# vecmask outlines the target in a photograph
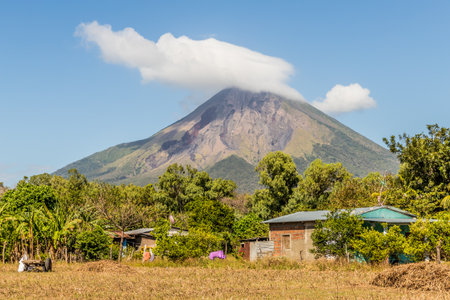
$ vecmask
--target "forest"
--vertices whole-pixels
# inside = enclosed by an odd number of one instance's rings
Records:
[[[290,156],[280,151],[269,153],[260,161],[255,170],[259,175],[261,188],[250,195],[236,193],[237,184],[229,180],[211,178],[208,173],[188,166],[173,164],[159,177],[158,182],[144,186],[130,185],[117,185],[89,180],[75,169],[69,171],[66,178],[46,173],[23,178],[13,189],[0,184],[0,250],[3,263],[18,261],[23,254],[42,259],[49,256],[54,259],[70,262],[124,257],[122,243],[112,243],[112,236],[123,236],[124,231],[144,227],[154,227],[157,244],[154,254],[174,260],[203,256],[221,248],[237,255],[238,240],[268,235],[268,226],[260,221],[303,210],[333,210],[328,220],[317,224],[315,243],[317,255],[344,255],[337,250],[326,246],[330,238],[324,233],[353,228],[346,237],[350,250],[365,254],[372,262],[382,261],[387,254],[405,252],[418,261],[427,256],[434,258],[433,249],[440,247],[443,259],[450,258],[450,130],[429,124],[427,133],[394,137],[384,140],[390,151],[396,154],[401,164],[398,174],[371,173],[362,178],[353,176],[341,163],[326,163],[319,160],[313,161],[302,175],[298,173],[296,165]],[[415,214],[422,219],[411,226],[411,234],[407,240],[393,225],[386,236],[361,227],[360,220],[337,210],[388,204]],[[169,237],[167,233],[171,226],[187,229],[189,234]]]

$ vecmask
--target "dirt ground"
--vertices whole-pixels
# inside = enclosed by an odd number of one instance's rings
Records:
[[[60,263],[54,264],[54,273],[17,273],[17,265],[0,265],[0,298],[15,299],[19,298],[97,299],[148,299],[152,298],[175,299],[217,298],[251,299],[414,299],[450,299],[450,291],[427,291],[412,289],[373,286],[371,282],[382,270],[376,268],[330,267],[316,264],[284,269],[276,265],[258,267],[229,265],[212,262],[205,266],[161,266],[149,265],[143,266],[139,263],[126,263],[121,265],[111,262],[98,262],[85,264],[70,264]]]

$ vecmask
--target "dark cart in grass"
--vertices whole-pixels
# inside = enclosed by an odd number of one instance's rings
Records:
[[[52,271],[52,260],[48,257],[45,261],[39,260],[23,260],[22,262],[25,266],[25,267],[24,271],[29,272],[48,272]]]

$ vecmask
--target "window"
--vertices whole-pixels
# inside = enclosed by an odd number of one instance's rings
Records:
[[[283,249],[290,249],[291,247],[290,239],[290,235],[282,235],[282,245]]]

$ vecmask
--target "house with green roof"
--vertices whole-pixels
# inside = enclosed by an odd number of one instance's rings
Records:
[[[313,260],[314,256],[310,251],[313,247],[311,235],[314,230],[316,221],[326,220],[329,210],[322,210],[318,211],[303,211],[271,219],[263,222],[269,224],[269,240],[274,242],[274,249],[273,256],[282,256],[297,260]],[[381,224],[386,223],[389,225],[399,225],[403,233],[408,234],[409,230],[409,225],[417,221],[416,216],[406,211],[390,206],[373,206],[375,207],[356,208],[351,211],[351,213],[359,216],[363,219],[366,226],[372,226],[375,230],[382,231],[386,229]]]

